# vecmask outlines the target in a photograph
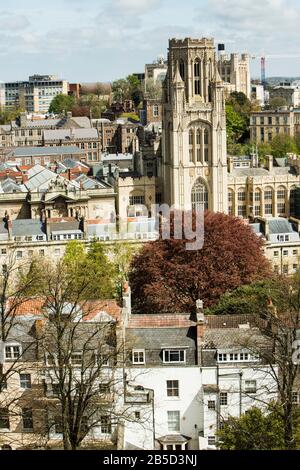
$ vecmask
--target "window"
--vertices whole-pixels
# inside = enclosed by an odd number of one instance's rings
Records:
[[[6,255],[7,254],[7,250],[5,249],[1,249],[1,253],[2,255]]]
[[[101,383],[99,386],[99,391],[100,393],[105,395],[110,393],[110,384],[108,383]]]
[[[296,249],[293,250],[293,255],[298,255],[298,250]]]
[[[54,430],[56,434],[62,434],[63,432],[62,420],[61,416],[57,415],[54,419]]]
[[[6,377],[3,377],[3,375],[0,383],[0,392],[2,392],[2,391],[7,389],[7,381]]]
[[[192,201],[192,209],[197,211],[203,211],[208,209],[208,193],[207,189],[205,185],[202,181],[198,179],[194,185],[192,191],[191,197]]]
[[[5,347],[5,356],[7,360],[14,360],[19,358],[21,354],[21,350],[20,346],[16,345],[9,345]]]
[[[230,355],[229,360],[232,361],[238,361],[238,353],[230,353]]]
[[[215,410],[216,406],[216,402],[213,400],[209,400],[208,403],[208,409],[213,410]]]
[[[273,211],[273,207],[272,204],[265,204],[265,214],[268,215],[272,215]]]
[[[169,349],[163,351],[163,362],[166,363],[184,363],[185,361],[185,350],[177,350]]]
[[[133,350],[132,353],[132,363],[135,364],[145,364],[145,350]]]
[[[32,388],[31,383],[31,375],[29,374],[20,374],[20,387],[24,389],[30,389]]]
[[[170,397],[179,397],[179,381],[177,380],[168,380],[167,383],[167,396]]]
[[[228,396],[227,392],[221,392],[220,395],[220,405],[222,406],[226,406],[228,403]]]
[[[129,203],[130,205],[143,204],[141,205],[145,204],[145,197],[143,196],[130,196],[129,201]]]
[[[100,421],[101,429],[101,433],[104,434],[111,434],[111,421],[109,416],[101,416]]]
[[[76,352],[71,354],[71,361],[72,365],[81,365],[82,363],[82,353],[80,352]]]
[[[139,421],[141,419],[141,415],[140,411],[135,411],[134,414],[135,420]]]
[[[55,397],[59,397],[60,395],[60,387],[58,383],[53,383],[52,386],[52,395]]]
[[[214,446],[216,442],[216,440],[215,436],[208,436],[208,445],[210,446]]]
[[[243,190],[239,190],[238,195],[238,201],[245,201],[246,199],[246,192]]]
[[[227,354],[225,353],[221,353],[219,354],[218,355],[218,361],[221,362],[227,361]]]
[[[289,270],[289,269],[288,265],[284,265],[283,268],[283,272],[284,274],[288,274]]]
[[[180,75],[183,81],[184,79],[185,81],[185,65],[183,61],[181,60],[179,64],[179,67]]]
[[[23,408],[22,411],[22,416],[23,430],[32,431],[33,429],[33,420],[32,409],[28,408]]]
[[[168,424],[168,431],[172,431],[179,432],[180,430],[180,411],[169,411],[167,412]]]
[[[9,413],[8,408],[0,408],[0,429],[10,429],[9,417]]]
[[[22,259],[23,253],[22,251],[17,251],[16,254],[16,258],[17,260]]]
[[[99,354],[98,357],[98,364],[104,366],[109,366],[109,355],[107,354]]]
[[[257,384],[256,380],[245,380],[245,392],[248,393],[256,393],[257,389]]]
[[[153,108],[153,117],[158,117],[159,115],[159,107],[158,105],[154,105]]]
[[[289,252],[288,250],[283,250],[283,256],[288,256]]]
[[[299,402],[299,395],[297,391],[293,391],[295,392],[292,392],[292,403],[294,404],[298,404]]]
[[[273,252],[274,257],[278,257],[279,256],[279,252],[278,251],[274,251],[274,254]]]

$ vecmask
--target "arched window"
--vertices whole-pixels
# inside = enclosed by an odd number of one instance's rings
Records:
[[[194,130],[190,129],[189,134],[189,145],[193,145],[193,131]]]
[[[201,211],[209,209],[208,208],[208,191],[205,183],[200,179],[198,179],[195,183],[192,189],[191,197],[192,203],[192,209],[198,211],[196,210]]]
[[[194,63],[194,91],[195,95],[201,95],[201,65],[199,59],[196,59]]]
[[[180,60],[179,65],[179,69],[180,75],[183,81],[185,80],[185,65],[183,60]]]
[[[197,129],[196,140],[197,145],[201,145],[201,130],[199,129]]]

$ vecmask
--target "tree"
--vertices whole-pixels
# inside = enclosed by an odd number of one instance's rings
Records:
[[[0,407],[2,415],[1,418],[7,419],[8,425],[12,420],[20,419],[23,407],[29,408],[32,404],[34,399],[34,395],[30,397],[22,394],[19,387],[11,389],[9,386],[21,374],[28,374],[30,369],[26,363],[26,356],[35,350],[35,339],[31,335],[30,339],[23,340],[23,325],[19,315],[21,305],[25,303],[30,296],[36,291],[40,272],[38,262],[33,259],[29,261],[20,261],[16,259],[16,250],[11,250],[7,256],[0,277],[0,345],[1,349],[0,354]],[[6,433],[5,438],[5,444],[9,445],[10,439],[10,433]]]
[[[233,314],[237,315],[250,314],[256,313],[255,314],[259,315],[266,304],[270,296],[270,292],[273,290],[273,295],[275,295],[277,291],[274,291],[271,279],[257,282],[239,287],[231,292],[227,292],[222,296],[217,304],[206,310],[206,314],[217,315],[227,315]]]
[[[272,155],[275,157],[286,157],[287,153],[297,153],[297,146],[294,139],[291,137],[287,135],[282,134],[277,136],[272,140],[271,145]]]
[[[206,212],[204,218],[204,245],[201,250],[187,251],[185,245],[185,240],[163,239],[144,245],[140,252],[133,259],[129,279],[133,294],[134,310],[139,313],[149,313],[157,311],[171,311],[194,312],[196,300],[200,298],[204,300],[205,307],[209,307],[217,303],[221,295],[240,286],[269,275],[271,270],[269,263],[264,256],[262,251],[263,243],[245,223],[239,219],[219,213]]]
[[[75,104],[75,100],[74,96],[60,94],[53,98],[49,108],[49,113],[60,114],[65,113],[72,110],[72,108]]]
[[[113,248],[113,260],[115,268],[116,275],[117,291],[119,299],[123,298],[122,297],[123,291],[123,286],[129,281],[129,277],[130,265],[133,258],[134,254],[137,250],[136,247],[129,243],[124,242],[122,243],[116,243]]]
[[[147,79],[145,82],[145,97],[149,99],[161,99],[162,97],[162,83],[159,81],[154,81],[154,79]]]
[[[118,361],[122,359],[123,346],[118,339],[115,320],[99,314],[101,304],[100,300],[91,301],[90,297],[93,292],[93,285],[91,285],[90,265],[87,263],[80,276],[73,268],[75,263],[69,250],[67,260],[45,266],[40,285],[40,295],[43,300],[43,327],[38,338],[40,350],[47,360],[44,372],[47,388],[54,399],[48,400],[47,407],[49,419],[48,428],[50,434],[54,426],[60,426],[63,437],[64,450],[77,450],[86,436],[92,431],[96,435],[98,426],[106,429],[107,434],[111,434],[112,418],[117,415],[116,407],[117,403],[114,393],[118,383],[122,383],[122,376],[118,372]],[[72,246],[73,254],[82,255],[78,247]],[[107,281],[100,278],[99,283]]]
[[[92,241],[89,246],[87,252],[84,249],[81,243],[77,241],[72,241],[67,246],[66,252],[63,261],[65,268],[68,270],[69,274],[74,276],[74,283],[76,278],[79,284],[84,281],[82,278],[88,278],[89,284],[89,289],[86,293],[88,299],[110,299],[114,297],[116,293],[115,281],[116,275],[114,264],[109,260],[104,248],[103,244],[97,241]]]
[[[258,407],[253,407],[239,418],[231,417],[224,421],[222,429],[218,432],[219,446],[220,450],[274,450],[285,449],[284,434],[284,429],[283,422],[277,414],[273,412],[263,413]]]
[[[112,83],[112,87],[113,97],[114,101],[118,101],[122,102],[127,99],[131,99],[131,92],[130,83],[125,79],[120,79],[118,80],[117,80]]]
[[[271,97],[269,101],[269,103],[267,107],[269,109],[275,109],[275,110],[280,107],[284,107],[287,106],[287,102],[285,98],[281,97]]]
[[[6,109],[4,108],[0,108],[0,125],[9,124],[10,124],[10,122],[16,119],[24,110],[23,108],[18,107],[18,108],[11,110]]]
[[[262,364],[269,366],[269,374],[277,389],[278,399],[275,405],[270,404],[270,410],[282,420],[284,431],[284,444],[286,449],[292,449],[296,447],[297,432],[295,418],[294,394],[300,392],[300,345],[299,341],[300,319],[300,272],[291,277],[273,277],[270,281],[268,302],[263,305],[259,299],[257,304],[252,297],[253,311],[259,319],[260,331],[272,343],[273,347],[266,349],[258,345],[251,345],[251,353],[260,357]],[[253,397],[259,401],[260,397]]]
[[[226,104],[226,124],[228,144],[231,144],[239,142],[246,130],[247,125],[246,125],[245,121],[241,115],[235,111],[233,106],[230,104]]]

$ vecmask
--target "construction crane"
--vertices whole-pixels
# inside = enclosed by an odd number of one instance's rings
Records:
[[[251,59],[257,59],[257,58],[261,60],[261,81],[262,85],[266,85],[266,59],[298,59],[300,58],[300,54],[264,54],[260,56],[258,55],[251,55]]]

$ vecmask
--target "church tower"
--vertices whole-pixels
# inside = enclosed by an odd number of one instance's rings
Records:
[[[223,84],[219,75],[213,39],[193,39],[187,38],[183,40],[171,39],[169,42],[168,71],[164,85],[163,96],[163,157],[164,201],[170,205],[182,210],[199,209],[208,209],[215,212],[227,212],[227,170],[226,147],[226,122]]]

